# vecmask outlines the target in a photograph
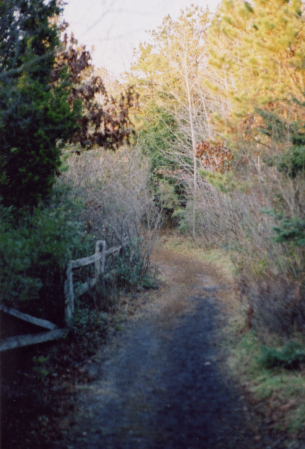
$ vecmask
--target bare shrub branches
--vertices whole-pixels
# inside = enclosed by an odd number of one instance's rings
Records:
[[[111,154],[103,150],[92,151],[80,156],[72,156],[69,161],[70,168],[64,178],[72,182],[78,193],[84,200],[86,204],[86,219],[89,232],[93,231],[97,238],[107,237],[107,242],[111,245],[120,244],[126,232],[132,238],[140,237],[143,224],[148,232],[158,228],[160,218],[156,212],[152,196],[149,192],[147,186],[149,178],[149,163],[141,154],[138,149],[132,150],[123,147],[117,154]]]
[[[73,194],[84,201],[86,206],[82,218],[87,224],[87,232],[92,234],[96,240],[106,240],[108,246],[114,246],[129,242],[127,246],[125,245],[119,257],[111,257],[107,258],[106,275],[110,272],[106,285],[104,279],[98,289],[99,295],[103,297],[105,287],[109,284],[112,292],[116,291],[117,285],[124,279],[131,284],[141,279],[146,275],[150,265],[150,256],[161,221],[161,215],[157,210],[154,204],[154,199],[148,188],[149,174],[149,162],[142,154],[138,148],[131,150],[127,148],[122,148],[116,153],[108,152],[102,149],[87,152],[79,156],[73,155],[69,161],[70,169],[59,182],[71,183],[73,187]]]

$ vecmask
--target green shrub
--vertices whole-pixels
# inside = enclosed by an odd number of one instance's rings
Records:
[[[272,209],[262,209],[261,212],[269,215],[277,220],[277,225],[272,228],[276,235],[273,238],[274,241],[279,243],[290,242],[295,246],[299,246],[300,247],[305,246],[305,221],[304,217],[299,216],[295,216],[289,217],[277,212]]]
[[[280,350],[273,348],[269,348],[265,346],[262,347],[262,354],[259,360],[260,364],[266,368],[271,369],[277,367],[282,367],[288,369],[293,369],[299,368],[300,365],[305,362],[305,347],[295,342],[289,342]]]
[[[68,260],[88,254],[91,243],[91,239],[83,232],[83,224],[77,219],[81,206],[69,200],[66,192],[56,190],[51,203],[34,209],[32,212],[25,208],[18,211],[18,218],[16,216],[14,208],[1,207],[0,236],[0,301],[12,306],[16,306],[25,301],[38,300],[36,313],[51,319],[51,315],[58,320],[58,312],[63,313],[64,303],[63,292],[64,270]]]
[[[102,332],[107,328],[107,324],[108,320],[107,313],[100,313],[96,310],[92,309],[88,307],[80,308],[79,304],[76,301],[76,308],[75,312],[73,316],[72,325],[72,331],[74,335],[78,337],[82,337],[87,331],[94,329],[98,330]]]
[[[70,341],[76,343],[79,351],[84,355],[91,355],[95,353],[100,346],[102,340],[106,337],[110,322],[108,318],[108,314],[99,312],[90,301],[86,301],[82,296],[82,300],[76,299],[75,306],[75,310],[72,321],[70,333],[68,338],[73,339]]]
[[[279,225],[273,228],[276,234],[275,241],[282,243],[282,242],[286,242],[290,241],[296,246],[305,246],[305,219],[301,217],[294,217],[290,218],[284,217],[280,219]]]
[[[50,373],[49,367],[47,366],[50,359],[50,356],[42,356],[38,357],[34,356],[32,360],[34,365],[33,370],[35,372],[39,375],[38,376],[43,378],[49,375]]]
[[[200,169],[199,168],[199,173],[201,177],[215,187],[221,192],[223,193],[227,193],[233,190],[237,187],[236,183],[234,180],[234,176],[232,172],[231,171],[223,173],[216,172],[212,173],[206,170]]]
[[[150,252],[146,247],[146,250],[142,247],[140,239],[135,239],[133,242],[123,248],[120,253],[107,263],[106,268],[106,278],[102,276],[97,287],[97,293],[98,297],[96,302],[99,308],[106,310],[115,306],[115,298],[118,298],[122,290],[130,290],[136,287],[142,287],[148,289],[157,287],[156,283],[151,274],[150,267]]]

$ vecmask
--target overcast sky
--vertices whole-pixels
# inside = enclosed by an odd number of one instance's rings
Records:
[[[93,63],[96,67],[104,67],[112,72],[117,76],[121,73],[129,69],[132,58],[133,48],[137,48],[139,43],[148,40],[149,36],[145,31],[154,29],[161,24],[164,17],[169,14],[174,20],[178,17],[181,10],[192,4],[200,6],[204,8],[209,7],[210,11],[215,11],[220,0],[199,0],[195,1],[179,0],[67,0],[64,12],[64,18],[70,25],[70,29],[81,44],[86,45],[89,50],[94,46]]]

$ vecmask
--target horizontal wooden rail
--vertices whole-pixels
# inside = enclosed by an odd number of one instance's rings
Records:
[[[64,337],[68,333],[69,329],[56,329],[51,331],[37,334],[30,334],[18,336],[10,337],[1,342],[0,347],[0,352],[6,351],[20,347],[32,345],[45,342],[55,340]]]
[[[21,312],[15,309],[0,304],[0,310],[5,312],[22,320],[38,326],[41,327],[48,329],[53,330],[57,328],[57,326],[49,321],[42,319],[37,318]]]
[[[98,279],[94,278],[82,284],[78,287],[74,293],[74,297],[76,298],[82,295],[87,292],[90,288],[93,288],[96,284],[97,280]]]
[[[101,259],[103,255],[102,253],[98,252],[94,254],[94,255],[83,258],[78,259],[71,261],[71,264],[72,268],[78,268],[86,266],[91,264]],[[107,256],[117,253],[121,250],[122,246],[120,245],[107,250],[103,253]]]
[[[123,246],[127,246],[129,242],[126,241],[121,245],[108,249],[105,241],[96,241],[95,254],[87,257],[69,261],[67,265],[65,287],[66,309],[65,314],[66,324],[69,325],[73,316],[74,310],[74,298],[80,296],[96,285],[99,276],[105,273],[105,269],[106,257],[120,252]],[[74,293],[73,282],[73,269],[89,265],[95,263],[95,277],[80,285]],[[110,278],[113,274],[105,275],[105,279]],[[99,250],[101,246],[103,250]]]
[[[105,255],[108,256],[119,252],[121,249],[123,245],[119,245],[121,246],[117,246],[105,251]]]
[[[86,266],[91,264],[101,259],[102,255],[103,254],[98,252],[91,256],[83,258],[78,259],[71,261],[71,264],[72,268],[77,268]]]

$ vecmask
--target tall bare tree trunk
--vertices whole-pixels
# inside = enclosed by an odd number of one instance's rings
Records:
[[[188,100],[189,112],[189,116],[191,132],[192,147],[193,151],[194,172],[193,177],[194,175],[194,189],[196,192],[197,188],[197,172],[196,151],[196,140],[195,136],[193,119],[191,95],[189,83],[188,73],[186,73],[186,80],[187,92]]]
[[[196,141],[194,128],[192,108],[191,94],[190,87],[187,65],[186,56],[185,59],[185,74],[187,91],[188,101],[189,116],[191,132],[192,147],[193,153],[193,157],[194,169],[193,174],[194,190],[193,213],[193,238],[195,238],[196,234],[196,222],[195,197],[197,189],[197,171],[196,148]]]

